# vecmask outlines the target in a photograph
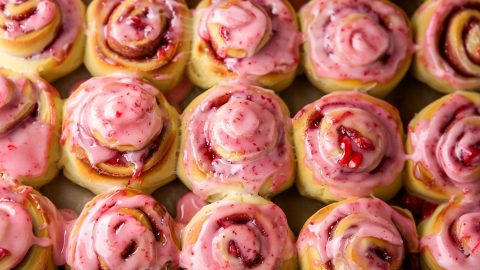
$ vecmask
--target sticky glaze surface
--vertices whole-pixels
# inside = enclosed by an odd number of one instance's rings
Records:
[[[398,107],[405,127],[415,114],[428,104],[441,96],[441,95],[407,74],[397,88],[385,98],[391,103]],[[294,187],[273,198],[273,199],[285,212],[292,230],[297,234],[307,219],[325,204],[300,196]],[[86,202],[90,200],[94,195],[90,192],[68,181],[61,173],[52,183],[42,188],[42,192],[50,198],[61,208],[72,208],[80,212]],[[292,114],[297,112],[308,103],[320,98],[322,94],[309,83],[304,76],[299,75],[291,86],[279,94],[288,106]],[[167,207],[170,213],[175,214],[177,202],[188,190],[180,181],[176,180],[153,193],[154,197]],[[82,67],[72,74],[53,83],[61,92],[63,97],[67,96],[72,86],[82,80],[88,79],[91,75]],[[394,2],[404,9],[408,15],[412,15],[414,10],[422,1],[418,0],[412,1],[405,1],[395,0]],[[202,92],[195,87],[191,94],[180,104],[183,109],[193,98]],[[307,1],[301,0],[290,1],[296,8]],[[196,1],[192,0],[188,5],[193,6]]]

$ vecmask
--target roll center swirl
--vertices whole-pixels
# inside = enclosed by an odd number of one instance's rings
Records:
[[[468,77],[473,76],[480,76],[480,53],[479,49],[480,43],[480,11],[467,8],[454,14],[449,22],[445,36],[444,46],[447,59],[452,66],[463,75]]]
[[[470,256],[480,257],[480,213],[476,212],[467,213],[458,218],[454,224],[452,233],[454,234],[456,239],[459,243],[465,255]]]
[[[466,183],[479,180],[480,172],[480,116],[469,116],[456,121],[453,125],[449,127],[444,135],[441,139],[438,145],[438,150],[437,154],[442,162],[442,166],[447,176],[456,181]]]
[[[272,24],[269,16],[264,9],[251,1],[229,0],[221,3],[214,7],[208,19],[207,28],[214,48],[218,56],[223,57],[236,57],[240,58],[253,56],[257,52],[268,42],[272,33]]]
[[[123,56],[131,58],[151,57],[156,51],[159,44],[161,43],[163,35],[167,25],[167,20],[165,12],[163,12],[163,7],[159,4],[153,5],[148,1],[131,1],[127,0],[122,2],[113,12],[107,24],[107,28],[108,34],[107,43],[114,51]]]
[[[25,57],[42,51],[51,43],[58,31],[62,22],[61,13],[59,7],[56,2],[49,0],[34,0],[18,1],[2,0],[0,3],[0,43],[1,48],[12,54]]]
[[[229,160],[235,160],[238,158],[252,158],[256,155],[271,148],[276,142],[277,130],[274,116],[266,109],[251,101],[245,100],[232,100],[225,104],[217,110],[212,118],[210,133],[211,146],[222,156]]]
[[[334,54],[344,62],[354,66],[363,66],[371,64],[379,60],[387,51],[390,45],[389,35],[383,27],[375,20],[368,16],[360,14],[352,14],[339,23],[338,26],[332,29],[335,43],[332,48],[338,51]]]
[[[132,269],[141,264],[140,262],[148,258],[155,258],[155,251],[153,243],[156,241],[146,217],[144,213],[135,209],[119,209],[118,211],[112,212],[102,216],[99,220],[96,229],[95,247],[100,257],[100,262],[109,266],[107,262],[118,261],[125,261],[126,266],[132,266]],[[110,266],[105,269],[112,269]]]
[[[465,47],[469,57],[477,64],[480,64],[480,16],[477,18],[471,19],[471,20],[467,29],[468,30],[466,34],[465,35]]]
[[[11,21],[6,22],[7,32],[12,39],[19,35],[43,28],[51,22],[55,18],[56,4],[53,2],[48,0],[38,1],[28,0],[30,1],[8,1],[8,0],[1,4],[4,4],[3,14]]]
[[[104,87],[103,91],[94,97],[91,103],[87,104],[87,109],[83,115],[89,119],[85,124],[89,128],[92,135],[104,146],[121,151],[134,151],[139,150],[145,147],[161,132],[163,125],[163,121],[160,109],[157,105],[155,97],[133,85],[114,83]]]
[[[351,108],[347,110],[343,109],[335,109],[326,113],[321,122],[319,136],[322,143],[320,147],[322,154],[327,159],[339,164],[346,170],[365,172],[370,171],[379,165],[383,157],[386,147],[386,132],[381,124],[369,113],[360,109]]]
[[[241,260],[244,265],[251,265],[256,264],[257,261],[261,261],[261,241],[259,240],[259,236],[255,230],[251,228],[247,225],[231,225],[223,230],[213,241],[215,246],[216,239],[223,240],[222,246],[227,248],[227,253],[233,257]]]

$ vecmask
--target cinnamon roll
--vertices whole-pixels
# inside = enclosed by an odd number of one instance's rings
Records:
[[[188,74],[193,83],[205,89],[211,88],[221,82],[239,77],[258,83],[264,87],[276,90],[282,90],[293,82],[299,60],[299,49],[301,38],[298,32],[295,12],[288,1],[284,0],[204,0],[199,3],[195,11],[193,27],[194,32],[191,59],[191,63],[188,67]]]
[[[285,269],[297,269],[297,258],[295,248],[294,237],[288,225],[286,216],[278,206],[260,197],[253,195],[231,194],[227,197],[204,207],[197,213],[184,229],[182,233],[182,250],[180,254],[180,266],[188,270],[199,269]]]
[[[419,225],[419,233],[421,237],[421,258],[422,268],[434,270],[455,269],[462,269],[469,270],[477,269],[480,262],[480,254],[478,249],[480,246],[480,237],[478,229],[480,222],[480,205],[478,200],[462,200],[456,199],[439,206],[432,216]]]
[[[37,73],[43,78],[49,81],[55,80],[71,72],[82,64],[85,37],[84,32],[85,17],[84,19],[85,8],[83,2],[79,0],[0,0],[0,59],[2,59],[2,66],[20,72]]]
[[[103,77],[95,77],[80,85],[67,100],[64,109],[63,134],[62,132],[64,174],[71,180],[97,194],[115,187],[130,187],[139,189],[149,193],[175,178],[176,152],[177,153],[179,117],[176,111],[156,88],[144,80],[134,76],[119,74]]]
[[[441,92],[447,93],[457,90],[480,90],[480,43],[478,37],[480,33],[480,6],[477,0],[427,0],[419,7],[412,18],[412,23],[416,33],[415,38],[418,47],[413,66],[413,74],[421,81]]]
[[[288,109],[281,99],[271,91],[262,88],[241,83],[234,83],[218,85],[199,96],[186,108],[182,116],[182,136],[177,171],[179,178],[195,193],[204,199],[215,199],[229,192],[236,191],[243,191],[269,197],[279,193],[292,185],[294,176],[294,156],[291,141],[291,126]]]
[[[405,266],[408,259],[418,252],[419,244],[414,220],[409,212],[397,207],[392,207],[379,199],[359,198],[354,198],[326,206],[320,210],[307,220],[298,237],[297,244],[301,269],[307,270],[313,269],[412,269]]]
[[[297,186],[302,195],[327,202],[337,201],[354,196],[367,196],[372,194],[385,200],[392,198],[402,186],[402,174],[405,158],[403,147],[403,140],[404,136],[402,124],[398,111],[395,107],[384,101],[360,92],[349,91],[329,94],[306,106],[296,114],[293,121],[294,137],[298,169]]]
[[[334,1],[326,0],[313,0],[301,8],[299,15],[301,27],[305,36],[303,62],[305,72],[311,83],[324,92],[355,90],[364,91],[376,96],[382,97],[386,95],[399,83],[406,73],[410,65],[413,51],[413,45],[410,27],[406,14],[393,3],[387,0],[338,0]]]
[[[34,75],[16,73],[11,70],[0,68],[0,181],[18,182],[36,187],[40,187],[53,179],[59,170],[58,161],[60,157],[59,134],[61,126],[61,112],[62,102],[57,91],[45,81]]]
[[[48,199],[30,187],[24,186],[9,186],[0,181],[0,269],[39,270],[56,269],[56,265],[60,265],[64,264],[64,256],[63,252],[64,242],[65,224],[62,215]]]
[[[427,200],[446,201],[452,196],[475,196],[480,194],[480,93],[455,92],[436,101],[426,107],[410,122],[406,149],[408,156],[407,168],[408,172],[405,182],[406,187],[408,191]]]
[[[175,233],[175,223],[165,208],[152,197],[132,189],[118,189],[99,195],[88,202],[73,227],[69,237],[66,252],[67,265],[72,269],[88,270],[93,269],[158,269],[169,270],[178,269],[179,242]]]
[[[173,88],[181,78],[189,56],[191,38],[190,27],[190,13],[184,0],[94,0],[89,5],[87,14],[88,26],[88,32],[85,62],[87,69],[95,76],[103,76],[116,72],[134,72],[148,79],[164,92]]]

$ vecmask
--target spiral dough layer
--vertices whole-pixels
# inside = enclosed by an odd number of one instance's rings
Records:
[[[393,208],[379,199],[359,198],[361,199],[351,199],[327,206],[316,213],[308,220],[299,235],[297,245],[302,269],[401,269],[403,263],[408,254],[418,252],[418,242],[414,220],[410,214],[398,208]]]
[[[452,195],[461,195],[474,196],[480,194],[480,98],[480,94],[458,92],[446,96],[434,102],[421,111],[410,123],[407,150],[409,157],[408,168],[409,176],[406,183],[408,188],[413,192],[428,199],[447,201]]]
[[[230,83],[216,86],[194,100],[182,115],[183,125],[182,144],[178,167],[180,178],[198,195],[204,198],[236,189],[244,190],[248,192],[268,196],[278,193],[291,185],[294,171],[294,162],[291,144],[291,126],[287,107],[274,93],[265,89],[240,83]]]
[[[128,189],[121,189],[99,195],[87,204],[75,224],[69,238],[66,254],[67,264],[74,269],[94,270],[99,268],[104,270],[109,269],[169,269],[176,269],[178,265],[178,256],[179,250],[174,232],[174,222],[164,207],[157,202],[154,198],[136,191]]]
[[[45,269],[50,269],[57,265],[61,265],[65,263],[63,254],[65,231],[65,224],[62,215],[48,199],[30,187],[22,186],[15,187],[0,183],[0,236],[0,267],[3,269],[21,269],[38,269],[38,265],[43,265]]]
[[[232,195],[225,199],[204,207],[193,218],[183,232],[182,239],[183,248],[180,257],[180,266],[190,270],[197,269],[228,269],[232,270],[241,269],[293,269],[296,265],[296,254],[292,234],[288,226],[286,216],[278,206],[259,197],[248,195]]]
[[[453,200],[438,207],[432,216],[420,225],[420,231],[423,263],[431,269],[466,269],[470,270],[477,269],[480,262],[480,235],[478,229],[480,222],[480,205],[478,201],[470,200]]]
[[[327,95],[303,108],[294,118],[294,133],[299,169],[299,175],[298,184],[301,192],[308,196],[328,201],[355,196],[366,196],[373,193],[380,197],[388,199],[396,193],[400,187],[400,175],[403,168],[405,157],[403,150],[403,132],[400,117],[397,110],[391,105],[383,101],[359,92],[345,92]]]
[[[412,21],[416,31],[416,42],[418,46],[414,66],[414,75],[419,79],[439,91],[448,93],[457,90],[480,90],[480,43],[478,37],[480,33],[480,5],[478,1],[466,0],[430,0],[425,2],[414,14]]]
[[[312,82],[323,91],[330,92],[344,90],[362,90],[378,96],[384,96],[399,82],[406,72],[410,63],[413,50],[413,46],[408,19],[402,10],[389,1],[379,0],[361,0],[357,1],[347,0],[316,0],[310,2],[301,9],[300,14],[302,29],[305,35],[305,65],[307,74]]]

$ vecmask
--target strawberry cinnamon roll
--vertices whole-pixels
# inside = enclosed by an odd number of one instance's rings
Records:
[[[165,208],[152,197],[135,190],[127,189],[120,189],[99,195],[88,202],[74,225],[68,240],[66,251],[66,260],[69,267],[76,270],[94,270],[99,269],[103,270],[114,269],[178,269],[179,242],[175,233],[175,225],[174,221]]]
[[[312,0],[300,10],[299,16],[301,27],[305,37],[303,65],[309,79],[316,87],[325,92],[353,90],[361,90],[380,97],[387,95],[403,78],[409,67],[413,51],[411,32],[407,16],[399,7],[387,0]]]
[[[88,31],[85,64],[88,70],[95,76],[103,76],[116,72],[135,72],[148,79],[164,92],[173,88],[181,78],[189,57],[191,37],[190,28],[190,13],[184,0],[95,0],[90,3],[87,11]]]
[[[80,85],[67,100],[64,109],[64,116],[62,139],[64,156],[62,162],[64,166],[64,174],[71,180],[97,194],[115,187],[130,187],[139,189],[149,193],[175,178],[176,155],[178,143],[178,135],[179,117],[175,109],[168,103],[163,95],[152,85],[138,77],[121,74],[104,77],[95,77]]]
[[[0,0],[0,59],[2,59],[2,66],[20,72],[36,73],[48,81],[52,81],[65,75],[74,70],[82,64],[85,37],[84,32],[85,20],[84,16],[85,8],[83,2],[79,0]]]
[[[405,184],[408,191],[427,200],[446,201],[452,196],[480,196],[480,93],[455,92],[440,99],[429,105],[416,115],[409,125],[409,130],[407,142],[407,153],[409,157],[407,164],[408,173]]]
[[[401,119],[396,108],[384,101],[360,92],[343,92],[329,94],[306,106],[295,116],[293,121],[295,146],[297,154],[298,170],[297,186],[302,195],[321,200],[325,202],[337,201],[354,196],[362,197],[372,194],[386,200],[392,198],[400,188],[402,183],[402,174],[405,158],[403,147],[404,134]]]
[[[48,199],[30,187],[22,186],[9,186],[0,181],[0,269],[39,270],[56,269],[56,265],[61,265],[65,264],[63,251],[64,245],[65,224],[62,215]]]
[[[191,63],[188,68],[189,77],[193,83],[205,89],[212,87],[221,82],[238,77],[257,82],[264,87],[276,90],[281,90],[287,87],[293,81],[299,61],[299,49],[301,37],[297,29],[296,13],[287,0],[204,0],[199,3],[195,11],[193,29],[194,33]]]
[[[204,207],[195,215],[182,232],[182,250],[180,254],[180,266],[188,270],[201,269],[228,269],[232,270],[241,269],[297,269],[297,258],[295,248],[294,237],[288,225],[286,217],[281,208],[269,201],[255,195],[239,194],[231,194],[227,197]]]
[[[59,135],[61,126],[61,112],[62,102],[57,91],[45,81],[34,75],[20,74],[10,70],[0,68],[0,181],[18,182],[36,187],[40,187],[53,179],[59,170],[58,161],[60,157]]]
[[[268,197],[275,195],[291,186],[294,178],[294,157],[291,140],[291,126],[288,109],[281,99],[269,90],[236,82],[229,84],[221,84],[207,91],[198,97],[187,107],[182,116],[182,133],[181,146],[177,169],[177,173],[180,179],[195,193],[204,199],[212,200],[232,191],[243,191]]]
[[[301,269],[307,270],[324,269],[413,269],[406,266],[409,258],[414,258],[419,246],[415,224],[411,214],[407,211],[397,207],[392,207],[379,199],[359,198],[347,200],[329,205],[320,210],[307,220],[298,237],[297,244]]]
[[[413,66],[413,74],[421,81],[441,92],[447,93],[457,90],[480,90],[480,42],[478,37],[480,33],[480,7],[478,1],[472,0],[427,0],[419,7],[412,18],[412,23],[416,33],[416,43],[418,47]]]
[[[480,223],[480,203],[476,200],[460,200],[456,199],[439,206],[430,218],[422,222],[419,226],[419,233],[421,237],[421,260],[422,266],[426,269],[436,270],[455,269],[461,269],[470,270],[477,269],[480,262],[480,236],[478,228]]]

